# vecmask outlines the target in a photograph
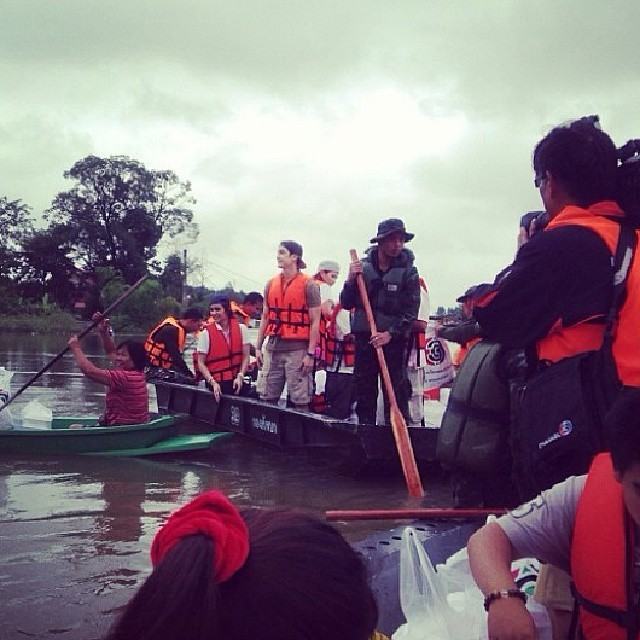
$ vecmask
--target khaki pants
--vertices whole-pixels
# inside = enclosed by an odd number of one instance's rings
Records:
[[[575,602],[570,590],[571,578],[568,573],[552,565],[541,564],[540,571],[536,584],[534,595],[535,600],[547,607],[551,621],[554,640],[567,640],[573,614]]]
[[[270,355],[270,363],[266,376],[264,393],[262,399],[269,402],[277,402],[284,388],[285,382],[292,403],[297,406],[309,404],[312,385],[311,374],[302,374],[302,363],[306,353],[306,348],[289,351],[272,351]]]

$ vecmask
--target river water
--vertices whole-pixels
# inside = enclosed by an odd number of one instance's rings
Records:
[[[410,507],[402,478],[371,474],[361,479],[342,474],[331,459],[313,459],[273,450],[235,435],[210,451],[177,458],[135,459],[68,457],[0,456],[0,639],[58,638],[65,640],[89,640],[103,636],[119,610],[150,571],[149,549],[154,532],[172,510],[206,488],[219,488],[239,505],[296,507],[321,513],[327,509]],[[14,412],[34,397],[52,409],[55,415],[99,415],[103,405],[105,388],[84,378],[68,355],[12,405]],[[0,364],[15,372],[12,387],[14,391],[66,344],[66,335],[0,335]],[[341,531],[354,542],[374,531],[392,527],[395,523],[339,524]],[[447,492],[437,480],[434,487],[428,487],[424,505],[447,504]],[[87,353],[106,366],[96,339],[90,336],[82,343]]]

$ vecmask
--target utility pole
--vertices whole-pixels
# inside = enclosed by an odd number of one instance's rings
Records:
[[[183,251],[183,255],[182,282],[182,300],[181,300],[183,307],[186,303],[187,295],[186,291],[187,289],[187,250],[185,247]]]

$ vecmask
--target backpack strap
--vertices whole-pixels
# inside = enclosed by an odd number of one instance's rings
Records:
[[[633,259],[636,247],[636,237],[635,228],[625,221],[620,226],[619,236],[615,255],[613,259],[613,294],[610,308],[607,314],[603,345],[603,350],[606,346],[610,348],[613,341],[615,326],[619,311],[626,297],[626,288],[628,276]]]

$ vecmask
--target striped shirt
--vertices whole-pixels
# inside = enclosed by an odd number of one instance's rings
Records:
[[[106,395],[104,423],[108,425],[119,425],[144,423],[149,421],[148,404],[148,396],[145,375],[141,370],[110,370],[106,372],[110,379]]]

